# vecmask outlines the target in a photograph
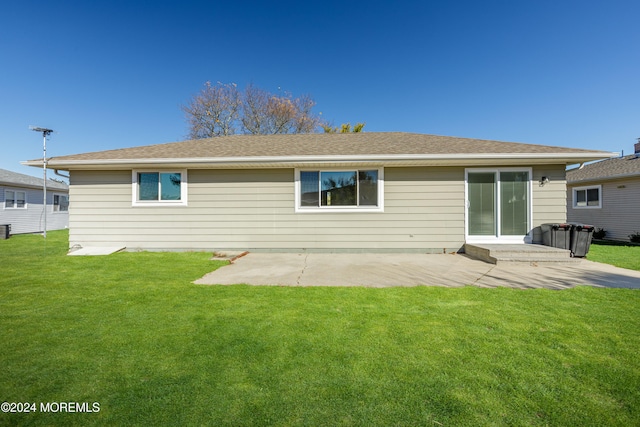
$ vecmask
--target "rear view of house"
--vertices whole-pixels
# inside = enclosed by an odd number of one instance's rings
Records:
[[[49,158],[48,167],[70,171],[70,245],[86,247],[125,247],[131,250],[221,250],[359,252],[450,252],[463,250],[465,243],[528,243],[541,241],[539,224],[566,221],[566,165],[612,157],[611,152],[409,133],[356,133],[348,134],[236,135]],[[32,160],[27,165],[42,167],[42,160]]]
[[[11,234],[16,234],[42,232],[44,228],[43,191],[43,179],[2,169],[0,169],[0,202],[2,206],[0,213],[0,225],[11,225]],[[68,209],[69,205],[69,189],[66,183],[49,180],[47,184],[47,194],[46,215],[47,231],[67,228],[69,221]]]
[[[635,146],[634,154],[596,162],[567,172],[568,202],[567,210],[569,221],[589,224],[606,230],[606,238],[621,240],[628,240],[630,234],[640,233],[640,141]]]

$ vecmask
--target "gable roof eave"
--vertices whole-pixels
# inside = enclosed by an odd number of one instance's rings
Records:
[[[307,165],[320,165],[333,166],[359,164],[372,164],[384,166],[449,166],[504,165],[572,164],[610,158],[618,154],[609,152],[594,152],[585,153],[563,152],[553,153],[485,153],[441,154],[368,155],[329,155],[283,156],[225,157],[109,159],[74,160],[50,158],[46,163],[51,169],[69,170],[86,168],[91,169],[106,169],[113,168],[120,169],[146,167],[225,168],[256,168],[301,167]],[[42,167],[42,160],[32,160],[21,163],[28,166]]]
[[[584,165],[579,168],[569,170],[566,175],[568,183],[606,182],[623,179],[627,179],[640,178],[640,156],[633,154],[622,157],[617,157],[603,160]]]
[[[568,173],[567,178],[567,185],[572,185],[588,183],[603,182],[613,181],[617,180],[626,179],[634,179],[632,178],[640,179],[640,173],[624,173],[620,174],[604,176],[590,177],[578,179],[571,179]]]
[[[11,171],[4,169],[0,169],[0,186],[16,188],[35,189],[43,189],[43,179],[20,173]],[[53,191],[68,192],[68,185],[57,181],[47,180],[47,187]]]
[[[42,190],[44,186],[40,185],[28,184],[12,182],[0,181],[0,186],[10,188],[23,189]],[[68,193],[69,191],[68,186],[56,185],[53,183],[56,181],[47,181],[47,192],[55,192]]]

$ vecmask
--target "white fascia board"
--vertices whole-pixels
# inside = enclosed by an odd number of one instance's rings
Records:
[[[560,152],[535,154],[529,153],[509,153],[489,154],[485,153],[465,154],[418,154],[396,155],[346,155],[288,156],[240,157],[188,158],[123,159],[113,159],[79,160],[57,161],[54,157],[47,162],[48,167],[62,170],[73,169],[85,166],[89,167],[104,168],[110,166],[119,167],[145,166],[143,165],[169,166],[181,165],[188,166],[212,166],[216,165],[232,167],[249,167],[256,164],[261,167],[276,166],[293,166],[308,163],[372,163],[381,164],[403,162],[453,162],[457,163],[485,161],[524,161],[529,160],[533,162],[548,161],[555,163],[575,163],[616,157],[618,153],[606,152],[580,153],[567,153]],[[26,166],[42,167],[42,160],[20,162]]]

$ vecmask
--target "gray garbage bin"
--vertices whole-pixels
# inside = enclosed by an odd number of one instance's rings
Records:
[[[11,231],[11,225],[9,224],[0,224],[0,239],[7,239],[10,237]]]
[[[571,250],[572,256],[577,257],[585,257],[589,250],[592,238],[595,227],[591,225],[581,224],[572,224],[571,237]]]
[[[544,245],[567,250],[571,249],[571,231],[573,227],[571,224],[548,223],[548,224],[541,224],[542,237],[542,241]]]

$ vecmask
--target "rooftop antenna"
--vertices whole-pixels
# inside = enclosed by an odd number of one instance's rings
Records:
[[[44,222],[43,234],[45,240],[47,236],[47,186],[46,188],[47,180],[47,170],[46,147],[46,142],[47,136],[51,134],[54,130],[46,128],[30,126],[29,128],[34,131],[38,132],[42,132],[43,138],[43,213],[43,224]]]

